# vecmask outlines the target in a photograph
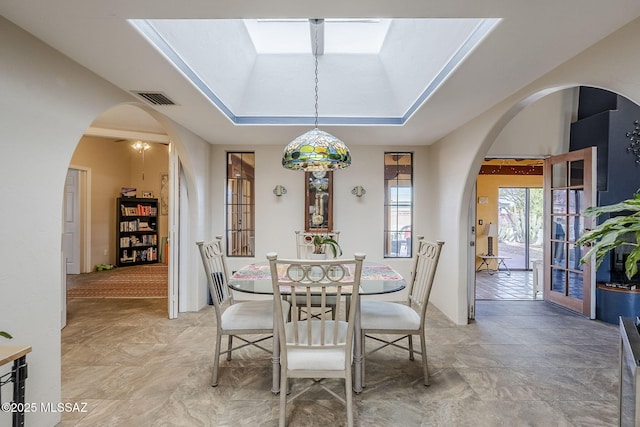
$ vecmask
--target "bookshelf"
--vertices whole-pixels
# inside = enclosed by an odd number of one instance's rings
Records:
[[[116,266],[127,266],[154,263],[158,263],[158,200],[154,198],[143,198],[119,197],[117,201],[116,248]]]

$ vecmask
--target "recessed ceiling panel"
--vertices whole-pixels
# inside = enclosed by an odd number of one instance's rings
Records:
[[[327,19],[322,26],[322,53],[318,58],[318,110],[320,124],[404,124],[459,64],[484,38],[500,20],[494,19]],[[132,24],[150,40],[201,92],[236,124],[314,124],[315,91],[314,58],[312,52],[313,34],[309,20],[131,20]]]

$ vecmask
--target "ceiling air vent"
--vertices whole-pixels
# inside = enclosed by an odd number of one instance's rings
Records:
[[[164,94],[161,92],[153,92],[135,91],[131,91],[149,103],[153,105],[175,105],[175,103]]]

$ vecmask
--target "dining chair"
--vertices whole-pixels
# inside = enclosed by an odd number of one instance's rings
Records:
[[[272,300],[262,300],[235,302],[233,298],[233,294],[228,285],[228,269],[222,243],[222,236],[217,236],[215,240],[207,242],[200,241],[196,242],[203,262],[209,289],[215,310],[217,331],[214,353],[214,365],[212,379],[212,386],[218,386],[219,359],[222,354],[227,354],[227,361],[231,360],[233,351],[251,345],[272,354],[272,350],[264,347],[259,343],[272,337],[273,331],[274,305]],[[287,316],[289,311],[289,303],[285,301],[279,307],[283,316]],[[227,351],[221,351],[221,343],[223,334],[228,336]],[[242,335],[266,335],[254,340],[244,338]],[[244,343],[233,348],[233,337],[237,338]]]
[[[312,296],[317,296],[320,301],[320,309],[326,309],[328,298],[335,296],[339,300],[342,295],[349,296],[351,309],[346,321],[330,319],[324,317],[299,320],[295,316],[286,323],[283,317],[277,317],[277,327],[280,349],[280,407],[279,426],[286,426],[286,409],[289,378],[310,378],[328,392],[346,405],[348,426],[353,426],[352,366],[353,358],[353,342],[356,307],[358,303],[361,273],[365,254],[356,253],[353,259],[327,260],[294,260],[278,259],[277,253],[270,253],[266,255],[270,266],[276,311],[284,309],[284,301],[281,296],[290,293],[293,311],[301,305],[310,310],[312,303]],[[345,399],[322,384],[319,379],[325,378],[343,378],[345,382]],[[305,389],[288,399],[292,401],[306,391]],[[339,314],[341,305],[337,305],[336,310]]]
[[[324,232],[303,232],[296,229],[296,254],[298,259],[309,259],[314,251],[314,247],[313,240],[314,236],[319,234],[332,239],[339,243],[340,231]],[[330,297],[327,305],[328,309],[319,313],[310,312],[312,317],[318,317],[325,314],[330,311],[332,319],[335,319],[336,312],[335,310],[336,304],[340,301],[332,297]],[[297,313],[299,320],[303,314],[309,313],[299,305],[298,306]],[[312,307],[317,309],[319,306],[319,301],[314,297],[312,300]],[[325,247],[325,254],[327,250]]]
[[[363,300],[360,306],[361,313],[362,347],[362,384],[365,385],[365,342],[367,337],[384,344],[368,352],[370,354],[388,346],[393,346],[409,351],[409,360],[414,360],[414,352],[421,355],[424,377],[424,385],[429,386],[429,378],[426,348],[425,325],[425,316],[438,262],[444,242],[440,241],[432,242],[423,240],[423,236],[418,236],[418,245],[412,275],[408,289],[408,298],[406,304],[395,302]],[[420,339],[421,351],[413,351],[413,335],[419,335]],[[396,339],[388,340],[372,335],[402,335]],[[397,343],[407,337],[407,347]]]

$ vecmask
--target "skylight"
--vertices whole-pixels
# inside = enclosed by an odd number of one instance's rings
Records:
[[[211,102],[235,124],[314,125],[314,57],[312,53],[312,31],[322,35],[319,45],[319,109],[318,124],[323,125],[403,125],[491,31],[500,20],[492,18],[463,18],[425,19],[325,19],[321,26],[306,19],[293,20],[187,19],[129,20],[133,25]]]
[[[324,53],[329,54],[378,54],[381,50],[391,22],[391,19],[324,19]],[[261,19],[245,19],[243,21],[257,54],[300,54],[311,53],[311,41],[309,19],[287,19],[273,20]]]

